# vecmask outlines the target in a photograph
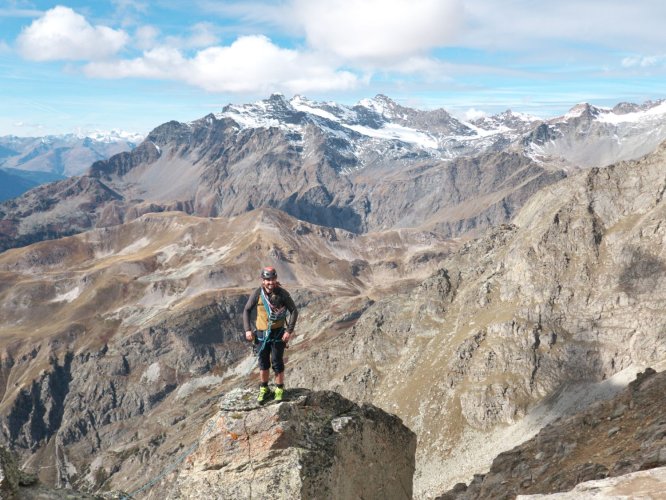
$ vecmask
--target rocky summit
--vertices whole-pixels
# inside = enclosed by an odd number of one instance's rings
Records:
[[[259,406],[256,402],[256,391],[236,390],[225,395],[218,405],[218,410],[203,427],[196,451],[187,457],[185,466],[148,492],[144,498],[188,499],[196,497],[205,491],[208,498],[370,498],[411,499],[416,436],[394,416],[368,405],[359,406],[331,392],[313,392],[298,389],[288,391],[286,401]]]

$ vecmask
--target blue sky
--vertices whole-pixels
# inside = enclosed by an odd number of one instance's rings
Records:
[[[402,104],[423,109],[443,108],[460,117],[495,113],[510,109],[545,117],[561,114],[580,101],[608,107],[622,101],[637,102],[666,98],[666,4],[659,0],[562,0],[551,2],[524,0],[253,0],[245,1],[181,0],[38,1],[0,0],[0,135],[36,136],[54,133],[117,129],[145,133],[167,120],[188,121],[221,109],[225,104],[252,102],[279,91],[288,97],[299,94],[314,100],[335,100],[349,105],[382,92]]]

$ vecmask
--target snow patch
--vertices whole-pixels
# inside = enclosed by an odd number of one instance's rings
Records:
[[[78,285],[76,287],[65,293],[57,295],[56,297],[51,300],[51,302],[66,302],[70,303],[79,297],[82,291],[82,290]]]
[[[137,144],[144,140],[144,135],[139,133],[126,131],[117,129],[113,129],[109,131],[102,131],[98,130],[90,131],[82,131],[80,128],[75,134],[77,138],[82,139],[89,138],[97,142],[107,143],[128,142]]]
[[[299,97],[296,97],[290,101],[290,102],[295,109],[299,111],[314,115],[329,120],[336,122],[340,122],[340,120],[333,114],[321,109],[317,108],[311,106],[309,101],[307,101]]]
[[[153,383],[159,380],[161,370],[160,367],[159,362],[154,362],[145,370],[141,377],[141,381],[150,382],[148,383]]]
[[[460,122],[464,125],[469,128],[473,131],[480,137],[486,137],[499,134],[508,132],[512,132],[512,129],[504,125],[500,125],[493,129],[485,129],[478,127],[473,124],[469,122]],[[457,139],[462,140],[469,140],[469,137],[461,136],[456,136]]]
[[[599,117],[599,121],[612,124],[631,123],[638,123],[651,120],[655,118],[663,119],[666,114],[666,100],[664,102],[647,110],[634,112],[623,114],[617,114],[610,111],[601,113]]]
[[[410,128],[395,124],[389,123],[379,129],[375,129],[359,125],[343,125],[346,127],[359,133],[373,138],[387,140],[398,140],[403,142],[415,144],[425,148],[436,149],[438,146],[438,141],[429,134]]]
[[[588,107],[588,104],[583,102],[576,105],[569,110],[562,118],[563,122],[569,119],[581,117]]]
[[[155,148],[159,155],[160,153],[161,155],[161,148],[156,144],[152,141],[149,141]]]

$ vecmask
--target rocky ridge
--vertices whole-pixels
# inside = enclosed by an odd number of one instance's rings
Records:
[[[221,398],[217,404],[218,411],[211,416],[193,445],[173,453],[171,461],[158,476],[129,492],[116,491],[87,494],[70,490],[59,490],[36,484],[36,478],[27,476],[19,470],[14,459],[4,448],[0,448],[0,491],[3,499],[87,499],[94,500],[136,498],[190,499],[201,496],[220,498],[366,498],[411,499],[416,436],[395,417],[369,405],[357,405],[332,392],[315,392],[299,389],[291,389],[282,403],[256,404],[256,391],[235,389]],[[127,461],[143,467],[143,458],[130,453]],[[105,463],[98,462],[94,473],[102,477]]]
[[[662,148],[642,160],[589,171],[552,186],[527,203],[515,219],[516,225],[499,227],[442,261],[439,271],[413,289],[375,301],[346,333],[324,343],[312,359],[305,355],[295,368],[299,385],[337,390],[351,399],[369,401],[395,412],[419,435],[428,435],[417,451],[416,492],[434,494],[435,484],[447,485],[470,477],[457,467],[456,451],[471,428],[482,434],[523,420],[537,402],[572,383],[601,381],[624,369],[654,365],[666,358],[664,336],[666,320],[661,304],[666,293],[664,211],[666,149]]]
[[[616,500],[620,498],[644,498],[654,500],[663,500],[666,489],[666,467],[662,467],[629,474],[622,476],[598,480],[587,481],[579,484],[573,490],[563,493],[528,495],[520,495],[515,498],[519,500],[578,500],[582,498],[593,498],[597,500]]]
[[[70,183],[48,187],[0,206],[0,250],[73,233],[64,228],[71,226],[76,231],[122,223],[148,212],[178,210],[201,216],[233,216],[258,207],[275,207],[305,221],[358,232],[419,225],[424,219],[446,236],[476,234],[488,227],[509,221],[524,202],[541,188],[562,178],[568,172],[638,157],[654,149],[666,136],[663,103],[609,110],[579,106],[563,117],[545,121],[509,112],[471,123],[459,121],[443,110],[420,111],[404,107],[381,95],[352,107],[276,95],[252,105],[231,105],[190,123],[169,122],[154,129],[137,149],[93,164],[81,182],[104,186],[99,188],[113,193],[112,199],[69,189]],[[29,213],[29,223],[20,222]],[[50,199],[46,205],[35,200]]]
[[[437,500],[461,500],[482,498],[511,499],[519,495],[530,495],[569,491],[581,482],[619,476],[655,468],[666,467],[666,421],[663,395],[666,390],[666,372],[657,373],[651,369],[646,369],[622,392],[612,399],[596,403],[584,411],[546,426],[533,438],[511,450],[496,456],[487,474],[478,474],[468,486],[462,482]]]
[[[179,210],[201,216],[234,216],[257,207],[275,207],[308,222],[360,232],[428,224],[448,237],[506,221],[525,200],[541,187],[562,178],[563,171],[544,167],[519,154],[480,144],[467,151],[479,156],[470,159],[457,150],[448,160],[438,153],[438,146],[424,147],[420,140],[412,141],[417,131],[411,128],[375,137],[373,131],[390,128],[392,122],[371,107],[360,106],[341,112],[341,119],[322,109],[304,106],[303,100],[291,103],[278,95],[256,105],[233,108],[188,124],[169,122],[153,130],[142,144],[133,150],[93,164],[87,175],[77,182],[94,185],[110,194],[110,198],[72,187],[72,180],[41,188],[0,206],[0,248],[8,248],[93,227],[105,227],[126,222],[148,212]],[[395,114],[419,124],[425,120],[439,131],[442,120],[435,112],[408,113],[393,103],[389,117]],[[388,196],[399,191],[403,196]],[[455,120],[447,115],[443,121]]]
[[[523,143],[529,156],[534,158],[551,159],[560,158],[564,163],[585,168],[599,167],[620,161],[635,159],[651,152],[665,139],[666,127],[664,116],[666,109],[666,101],[656,101],[639,105],[627,103],[621,103],[612,108],[599,108],[586,103],[575,105],[566,115],[542,122],[529,134],[524,137]]]

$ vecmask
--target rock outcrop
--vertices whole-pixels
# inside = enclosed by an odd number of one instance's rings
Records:
[[[666,467],[662,467],[606,479],[587,481],[578,485],[572,490],[568,492],[551,494],[521,495],[517,496],[516,500],[577,500],[586,499],[603,500],[638,499],[663,500],[666,496]]]
[[[501,453],[494,461],[488,473],[476,475],[470,485],[460,484],[439,498],[441,500],[469,500],[482,498],[513,499],[517,495],[541,494],[567,491],[584,481],[603,479],[666,466],[666,372],[655,373],[653,369],[646,369],[621,393],[613,399],[597,403],[580,413],[545,426],[534,438],[507,452]]]
[[[0,498],[12,498],[17,492],[19,484],[19,471],[15,460],[11,453],[5,448],[0,446]]]
[[[194,498],[294,498],[307,499],[330,498],[349,499],[356,498],[411,499],[416,436],[396,417],[369,405],[357,405],[333,392],[312,392],[305,390],[289,390],[285,402],[258,406],[255,400],[257,392],[239,389],[226,394],[219,404],[219,411],[204,425],[197,450],[187,458],[175,478],[166,477],[163,482],[147,492],[145,498],[189,499]]]

